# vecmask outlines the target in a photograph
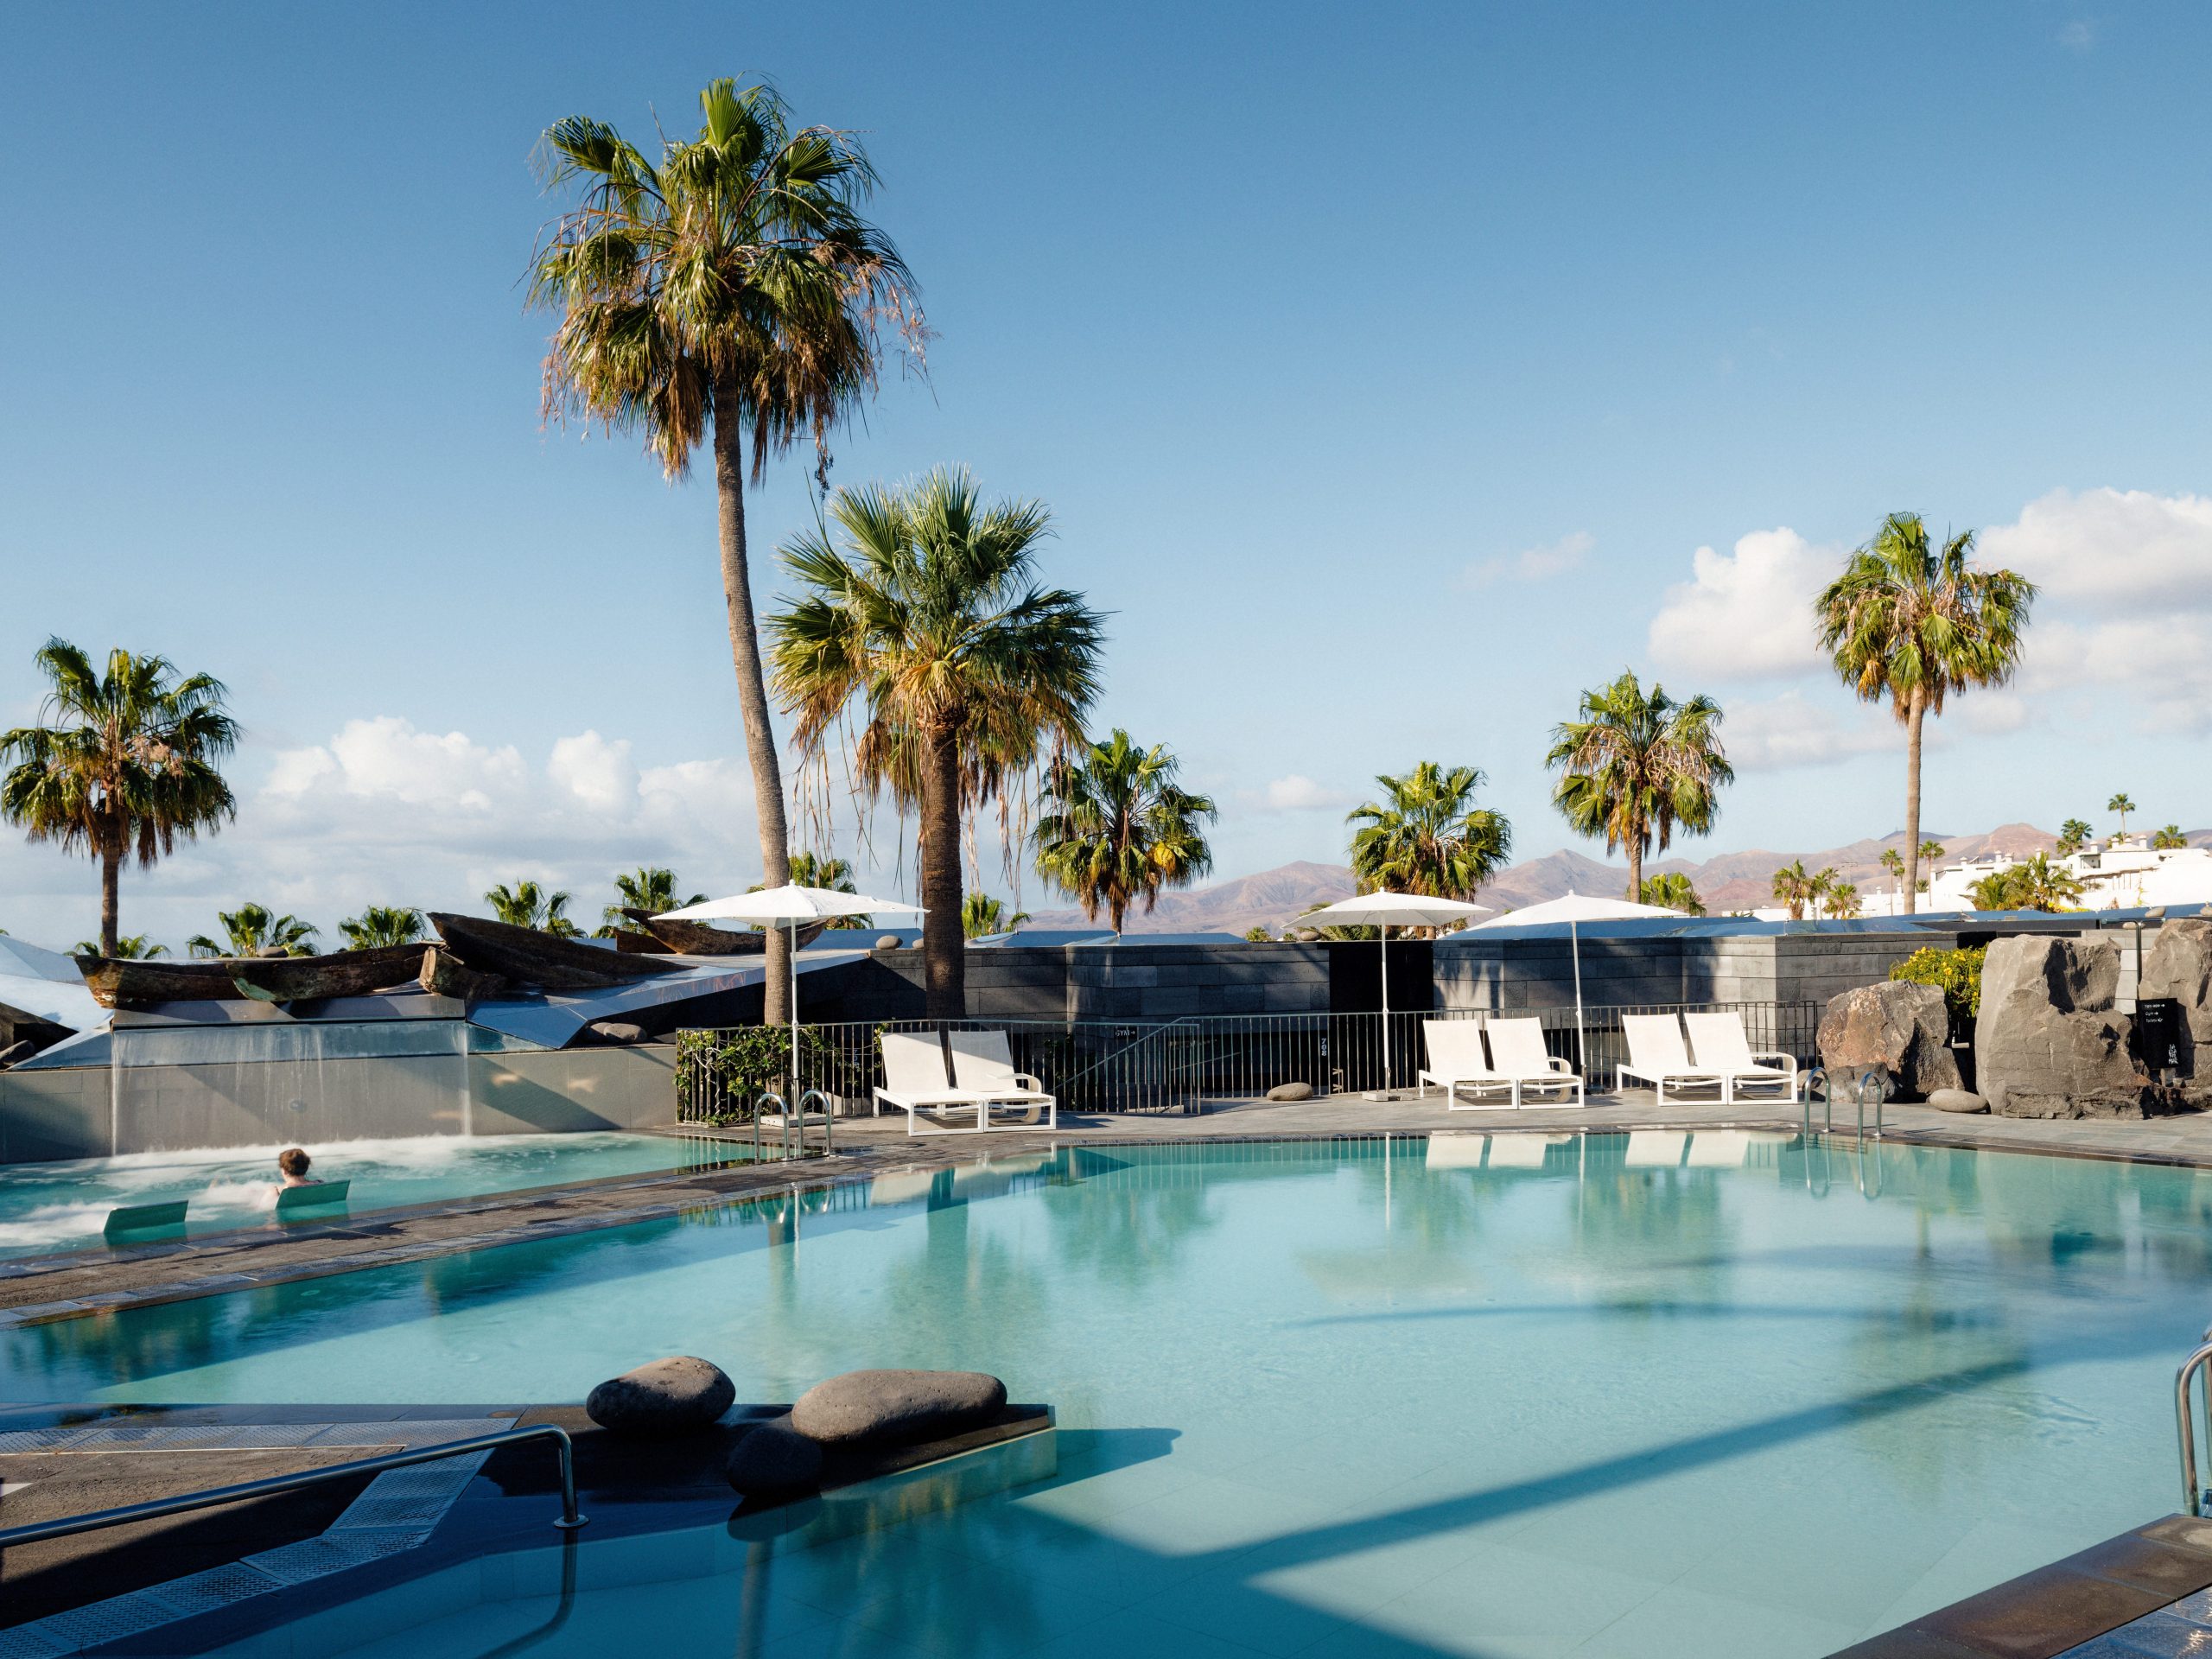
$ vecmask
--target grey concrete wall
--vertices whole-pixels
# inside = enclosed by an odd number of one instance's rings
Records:
[[[480,1135],[623,1130],[667,1125],[675,1122],[673,1044],[643,1044],[633,1046],[479,1054],[471,1057],[474,1131]]]
[[[110,1149],[110,1079],[106,1069],[0,1072],[0,1163],[54,1160],[106,1155]]]
[[[1319,945],[1256,942],[1234,945],[1127,945],[1102,949],[1067,948],[1067,1018],[1077,1020],[1166,1020],[1206,1015],[1326,1013],[1330,1007],[1330,973],[1326,951]],[[971,1014],[988,1018],[1002,1011],[980,1006],[971,988]]]
[[[1894,933],[1754,935],[1688,938],[1586,938],[1581,942],[1582,996],[1588,1007],[1712,1002],[1823,1001],[1844,990],[1886,978],[1891,966],[1920,947],[1952,944],[1948,935],[1916,930]],[[1573,960],[1569,939],[1477,938],[1439,941],[1434,951],[1438,1006],[1458,1009],[1517,1009],[1569,1006],[1574,1001]]]

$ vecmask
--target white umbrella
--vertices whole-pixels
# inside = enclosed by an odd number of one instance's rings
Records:
[[[799,924],[819,919],[868,915],[885,911],[918,912],[921,906],[853,893],[798,885],[785,885],[699,903],[662,913],[670,919],[704,921],[745,921],[766,926],[785,925],[791,932],[791,1098],[786,1103],[787,1111],[797,1111],[798,1090],[798,995],[796,932]]]
[[[1683,912],[1624,899],[1587,897],[1571,891],[1562,897],[1515,910],[1475,926],[1483,930],[1567,923],[1570,928],[1577,1020],[1577,1064],[1586,1067],[1584,1033],[1583,993],[1580,970],[1579,928],[1580,922],[1658,918],[1681,919]]]
[[[1448,926],[1490,912],[1489,907],[1454,899],[1386,892],[1358,895],[1307,912],[1297,918],[1293,926],[1349,925],[1376,925],[1382,948],[1382,991],[1383,1084],[1389,1088],[1391,1063],[1389,1014],[1387,951],[1389,926]]]

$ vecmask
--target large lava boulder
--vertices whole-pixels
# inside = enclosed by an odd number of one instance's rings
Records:
[[[2177,1109],[2178,1092],[2164,1088],[2139,1070],[2130,1050],[2133,1020],[2113,1008],[2120,969],[2119,950],[2113,941],[2025,934],[1993,942],[1985,961],[1975,1044],[1978,1086],[1995,1115],[2038,1118],[2144,1117]]]
[[[802,1434],[830,1446],[907,1444],[944,1438],[982,1426],[1002,1409],[1007,1397],[1003,1382],[985,1373],[893,1370],[854,1371],[825,1381],[802,1395],[791,1414],[791,1426]]]
[[[716,1365],[696,1357],[677,1357],[659,1359],[596,1385],[587,1398],[586,1411],[593,1421],[612,1433],[644,1438],[665,1438],[700,1432],[717,1421],[734,1402],[734,1384]]]
[[[794,1430],[788,1415],[762,1422],[747,1430],[731,1450],[726,1466],[727,1479],[734,1491],[747,1497],[779,1497],[812,1490],[819,1482],[824,1460],[822,1443]]]
[[[2192,1104],[2212,1107],[2212,919],[2188,918],[2164,923],[2143,962],[2139,997],[2176,999],[2183,1009],[2181,1069]]]
[[[1878,1070],[1886,1074],[1893,1098],[1922,1099],[1939,1090],[1959,1090],[1963,1081],[1948,1040],[1948,1013],[1943,992],[1933,986],[1887,981],[1845,992],[1829,1001],[1818,1030],[1817,1041],[1822,1064],[1833,1077]]]

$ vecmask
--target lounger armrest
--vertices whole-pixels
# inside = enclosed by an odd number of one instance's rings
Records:
[[[1548,1070],[1569,1076],[1574,1075],[1572,1065],[1562,1057],[1550,1056],[1546,1058]]]
[[[1042,1095],[1046,1092],[1040,1080],[1031,1074],[1015,1072],[1013,1079],[1019,1084],[1022,1085],[1031,1092]]]
[[[1794,1055],[1778,1051],[1753,1051],[1751,1056],[1754,1061],[1763,1063],[1776,1063],[1793,1074],[1798,1069]]]

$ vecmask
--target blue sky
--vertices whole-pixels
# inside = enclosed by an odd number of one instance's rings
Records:
[[[1802,592],[1894,507],[1973,527],[2048,589],[2019,690],[1961,705],[1929,754],[1928,821],[1940,830],[2090,816],[2126,787],[2156,823],[2212,823],[2202,744],[2212,626],[2206,62],[2212,14],[2185,4],[2094,10],[2027,1],[1984,5],[1275,8],[1005,8],[662,6],[626,30],[601,7],[69,7],[16,16],[0,79],[11,122],[18,232],[1,270],[0,717],[35,709],[29,654],[47,634],[158,651],[226,678],[249,734],[237,826],[126,892],[126,918],[180,939],[233,899],[260,896],[323,923],[369,899],[454,905],[517,873],[558,879],[595,912],[607,870],[652,858],[717,891],[757,877],[704,482],[670,488],[630,440],[540,429],[542,318],[524,314],[519,280],[549,204],[528,165],[537,133],[568,112],[686,131],[711,76],[772,77],[804,118],[861,129],[886,181],[875,213],[910,258],[937,334],[926,382],[896,376],[836,454],[838,482],[966,462],[991,490],[1045,499],[1061,532],[1049,569],[1114,614],[1100,724],[1173,746],[1220,804],[1219,874],[1342,855],[1342,813],[1370,774],[1427,758],[1482,766],[1525,855],[1565,844],[1540,757],[1578,690],[1630,666],[1723,700],[1741,772],[1709,849],[1815,849],[1898,827],[1902,764],[1892,732],[1827,682],[1802,639]],[[62,944],[92,923],[90,870],[11,841],[0,849],[0,925]],[[811,519],[798,462],[754,502],[757,550]]]

